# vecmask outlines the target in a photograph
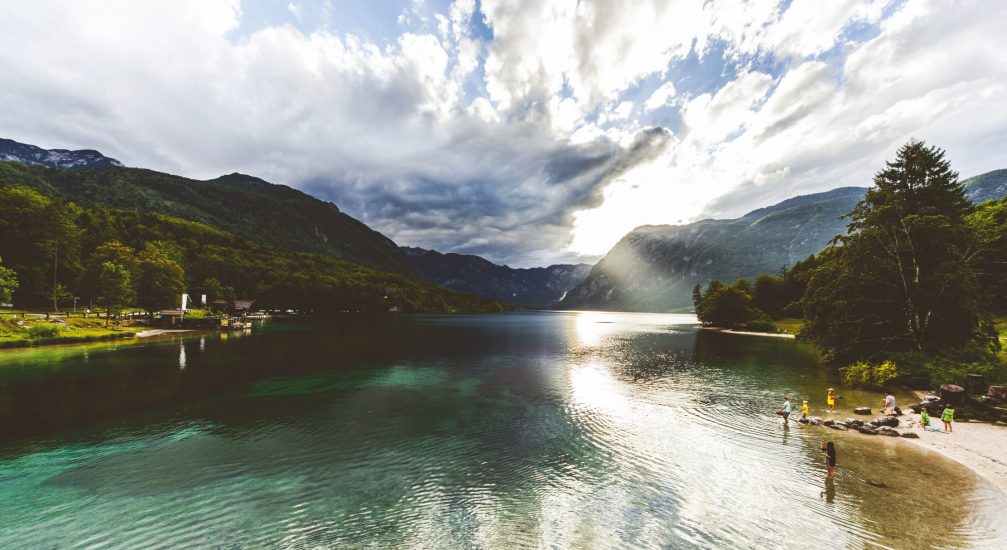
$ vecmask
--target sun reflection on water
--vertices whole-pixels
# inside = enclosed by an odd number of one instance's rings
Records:
[[[593,347],[600,345],[603,339],[614,331],[616,326],[615,321],[615,316],[609,313],[590,311],[587,311],[578,313],[575,323],[577,339],[580,344],[584,346]]]

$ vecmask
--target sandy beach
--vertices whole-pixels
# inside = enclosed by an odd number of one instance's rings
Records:
[[[140,338],[157,336],[169,334],[180,333],[192,332],[192,329],[150,329],[141,331],[136,334],[136,337]]]
[[[700,327],[701,330],[713,331],[723,333],[754,336],[771,337],[793,339],[797,338],[794,334],[784,333],[771,333],[765,332],[743,331],[711,327]]]
[[[952,433],[935,432],[919,429],[919,415],[909,412],[901,418],[903,424],[898,429],[903,432],[910,431],[919,435],[919,439],[899,438],[899,440],[929,449],[958,462],[969,468],[1007,494],[1007,428],[986,422],[972,421],[955,421]],[[931,425],[942,429],[943,424],[939,419],[939,415],[931,415]]]

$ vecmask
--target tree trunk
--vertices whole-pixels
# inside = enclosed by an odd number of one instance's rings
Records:
[[[940,389],[940,396],[942,402],[955,405],[960,405],[963,401],[965,393],[965,389],[960,386],[952,384],[943,384]]]
[[[983,394],[985,389],[984,377],[980,374],[967,374],[965,387],[969,396],[975,397]]]

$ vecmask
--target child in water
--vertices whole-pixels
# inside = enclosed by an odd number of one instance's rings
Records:
[[[825,455],[825,463],[827,470],[827,477],[829,478],[834,477],[834,471],[836,464],[836,449],[834,443],[831,441],[821,443],[821,449]]]
[[[809,405],[807,400],[804,400],[802,406],[801,410],[802,414],[801,418],[805,420],[807,419],[807,416],[809,412]]]
[[[944,424],[944,430],[947,432],[953,432],[954,411],[953,406],[948,404],[942,413],[941,418]]]
[[[827,403],[829,408],[829,412],[834,414],[835,410],[836,393],[834,389],[829,387],[827,395]]]
[[[792,406],[789,400],[789,396],[784,396],[784,402],[783,406],[779,411],[782,415],[784,420],[784,424],[786,425],[790,424],[788,420],[792,410]]]

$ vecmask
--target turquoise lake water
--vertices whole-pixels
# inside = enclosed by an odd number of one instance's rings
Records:
[[[109,343],[0,352],[0,548],[858,548],[1007,548],[1007,498],[963,467],[901,441],[793,424],[786,429],[774,413],[787,393],[793,400],[810,399],[814,415],[824,416],[825,389],[838,384],[807,345],[783,339],[698,332],[692,315],[533,312],[495,315],[407,316],[346,316],[324,321],[270,320],[242,333],[186,334],[133,344]],[[839,419],[856,405],[879,406],[882,395],[840,389]],[[826,481],[818,444],[828,438],[836,442],[840,467],[835,481]]]

